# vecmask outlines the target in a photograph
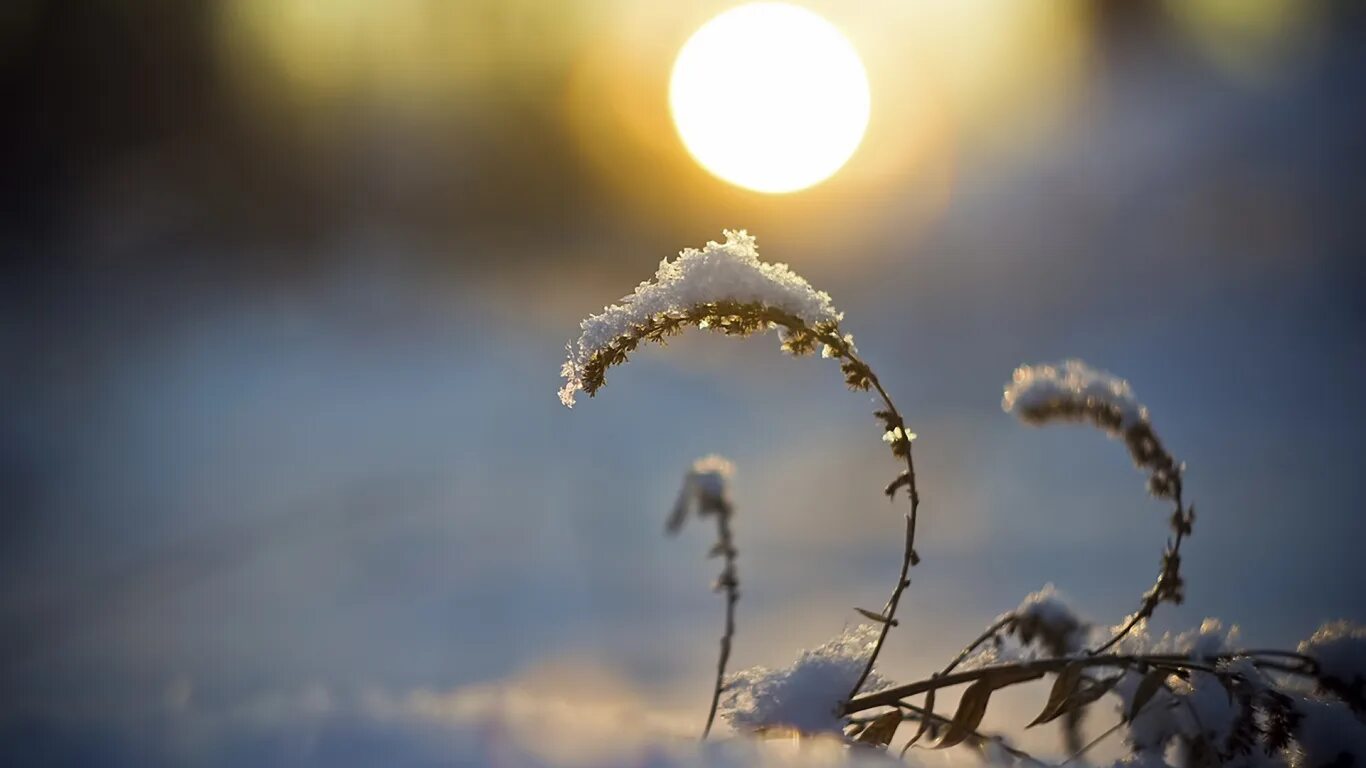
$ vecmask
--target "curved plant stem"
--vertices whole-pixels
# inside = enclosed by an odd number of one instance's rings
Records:
[[[903,436],[893,443],[893,451],[904,458],[906,470],[888,489],[891,494],[902,484],[906,487],[911,509],[905,518],[906,522],[905,544],[899,575],[883,613],[881,631],[860,675],[847,696],[853,700],[869,677],[891,627],[902,595],[910,583],[908,570],[920,561],[915,549],[915,538],[920,500],[916,482],[916,475],[911,447],[912,439],[906,431],[905,420],[871,368],[856,354],[850,344],[837,333],[817,333],[817,337],[832,349],[834,353],[842,362],[842,367],[851,386],[870,388],[877,393],[886,410],[879,412],[889,431],[900,429]]]
[[[738,601],[738,578],[735,565],[736,551],[730,526],[730,508],[728,504],[722,504],[715,512],[718,530],[718,546],[725,559],[725,566],[717,584],[726,590],[726,604],[725,629],[720,641],[720,646],[715,683],[709,711],[702,738],[707,738],[713,725],[724,686],[725,671],[731,651],[732,641],[735,631],[735,608]]]
[[[1164,565],[1153,588],[1145,594],[1139,610],[1129,617],[1128,621],[1103,644],[1090,651],[1091,656],[1104,653],[1116,645],[1139,625],[1143,621],[1152,616],[1156,608],[1168,596],[1164,590],[1168,579],[1179,579],[1179,557],[1181,545],[1188,530],[1187,511],[1183,504],[1181,482],[1177,479],[1174,496],[1175,506],[1174,518],[1175,536],[1164,557]],[[1174,561],[1177,565],[1174,572],[1168,565]]]
[[[897,583],[885,608],[879,637],[866,662],[859,677],[847,697],[851,700],[863,686],[870,674],[891,627],[901,596],[910,582],[907,576],[914,557],[914,534],[915,526],[913,513],[906,515],[906,534],[904,554]]]

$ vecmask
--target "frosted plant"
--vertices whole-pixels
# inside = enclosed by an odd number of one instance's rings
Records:
[[[1149,473],[1148,489],[1155,497],[1171,500],[1175,507],[1169,522],[1174,536],[1164,551],[1158,577],[1154,585],[1143,597],[1141,605],[1099,650],[1105,650],[1120,642],[1128,633],[1151,617],[1157,606],[1164,602],[1179,604],[1184,600],[1184,581],[1180,572],[1180,548],[1184,538],[1191,534],[1194,521],[1194,509],[1183,504],[1182,465],[1166,450],[1151,426],[1147,408],[1137,401],[1128,382],[1103,371],[1099,371],[1078,360],[1069,360],[1057,365],[1028,365],[1017,368],[1004,392],[1002,407],[1026,423],[1039,426],[1061,421],[1089,422],[1109,434],[1123,439],[1136,465]]]
[[[717,540],[708,555],[724,557],[724,566],[713,587],[718,591],[724,591],[726,598],[725,628],[721,638],[716,677],[708,716],[703,732],[703,739],[709,734],[715,719],[735,631],[735,608],[739,598],[739,585],[736,564],[737,552],[730,523],[734,510],[729,498],[728,483],[734,472],[734,464],[718,455],[710,455],[696,461],[686,475],[673,511],[666,525],[666,530],[671,536],[681,530],[690,513],[700,517],[713,517],[717,525]]]
[[[699,517],[728,514],[730,505],[728,485],[735,472],[733,463],[719,455],[710,455],[696,461],[685,475],[684,482],[666,527],[667,533],[676,534],[682,527],[690,513]]]
[[[662,260],[653,280],[641,283],[632,294],[582,321],[580,339],[568,346],[568,357],[561,370],[565,383],[560,392],[561,402],[571,408],[580,390],[592,396],[604,385],[606,369],[626,362],[642,341],[662,344],[689,326],[742,337],[777,328],[785,351],[796,356],[813,354],[819,344],[822,357],[838,360],[847,386],[857,391],[875,391],[883,407],[874,412],[893,455],[907,467],[883,490],[893,499],[903,487],[911,505],[905,520],[905,543],[901,569],[888,600],[880,612],[858,609],[861,614],[879,623],[878,637],[845,698],[853,698],[870,675],[890,628],[896,625],[895,615],[903,592],[909,585],[908,570],[920,561],[914,545],[919,503],[911,445],[915,437],[871,367],[859,356],[852,336],[839,329],[844,315],[835,309],[828,294],[817,290],[784,264],[760,262],[755,239],[745,231],[725,230],[726,243],[708,242],[704,249],[686,248],[674,261]],[[683,520],[676,508],[674,520]]]
[[[662,260],[653,280],[641,283],[634,292],[582,321],[580,338],[568,347],[568,358],[561,371],[565,381],[559,399],[571,408],[579,391],[594,395],[603,384],[605,369],[623,362],[641,341],[661,342],[689,325],[733,335],[751,335],[778,326],[786,350],[799,355],[813,351],[821,331],[833,331],[844,317],[833,306],[829,295],[814,288],[785,264],[759,261],[755,238],[744,231],[724,231],[725,243],[709,241],[703,249],[687,248],[675,260]],[[828,356],[836,355],[838,345],[826,344],[822,351]],[[842,344],[852,347],[852,337],[841,337]]]
[[[716,456],[698,461],[688,474],[666,529],[676,533],[690,517],[716,519],[719,539],[711,554],[727,558],[716,587],[728,593],[727,618],[708,727],[718,712],[741,733],[773,731],[838,734],[851,746],[887,747],[903,720],[918,724],[902,748],[971,746],[994,765],[1041,763],[980,726],[996,691],[1052,676],[1052,688],[1032,726],[1059,720],[1071,764],[1111,734],[1122,734],[1131,752],[1116,766],[1164,768],[1172,756],[1182,768],[1227,765],[1255,768],[1343,768],[1366,757],[1363,688],[1366,683],[1366,630],[1342,622],[1325,625],[1295,651],[1241,649],[1237,629],[1209,619],[1196,630],[1151,640],[1146,627],[1158,605],[1184,599],[1180,547],[1193,528],[1194,510],[1183,498],[1184,470],[1156,435],[1148,412],[1126,381],[1073,360],[1056,365],[1021,366],[1004,390],[1003,408],[1029,425],[1085,422],[1124,442],[1133,461],[1147,474],[1150,494],[1172,504],[1171,530],[1156,583],[1144,594],[1139,609],[1111,629],[1082,620],[1051,585],[1026,597],[1015,609],[1002,614],[932,677],[894,686],[874,670],[914,564],[918,496],[911,448],[915,438],[871,368],[861,358],[829,298],[783,265],[759,262],[754,239],[743,231],[726,233],[726,242],[686,250],[618,304],[586,319],[563,367],[562,402],[571,406],[578,391],[593,395],[604,385],[606,369],[625,362],[643,341],[661,343],[689,327],[739,336],[777,330],[788,353],[836,359],[850,388],[877,394],[882,438],[906,467],[884,490],[890,498],[902,494],[910,500],[902,565],[889,599],[881,610],[854,609],[870,620],[776,671],[758,667],[726,677],[738,590],[728,482],[734,468]],[[1088,744],[1080,744],[1082,715],[1103,699],[1117,705],[1119,721]],[[936,692],[962,687],[954,713],[936,713]]]
[[[1014,613],[1014,620],[1010,626],[1011,631],[1017,635],[1022,643],[1028,644],[1036,642],[1054,656],[1063,656],[1075,653],[1082,649],[1086,633],[1086,627],[1050,582],[1040,590],[1027,596]]]
[[[805,733],[838,732],[845,723],[840,711],[852,686],[859,681],[862,669],[878,640],[879,632],[876,627],[864,624],[846,630],[839,636],[814,649],[805,651],[793,664],[778,670],[756,667],[736,673],[728,680],[721,714],[736,730],[757,731],[785,728]],[[887,684],[874,672],[861,682],[860,692],[876,691]]]

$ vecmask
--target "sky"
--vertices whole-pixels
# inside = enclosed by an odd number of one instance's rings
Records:
[[[766,259],[785,262],[828,293],[915,431],[921,495],[921,556],[882,670],[902,682],[925,675],[1026,594],[1051,582],[1094,622],[1119,622],[1155,577],[1167,519],[1118,444],[1089,429],[1021,427],[999,407],[1015,365],[1077,357],[1127,378],[1186,473],[1198,519],[1185,553],[1187,603],[1160,611],[1156,630],[1182,630],[1217,615],[1255,646],[1291,647],[1327,619],[1366,620],[1359,552],[1366,380],[1365,243],[1365,20],[1353,3],[1194,3],[916,2],[803,3],[842,27],[869,69],[872,117],[865,141],[845,168],[819,187],[778,197],[734,188],[696,166],[669,124],[666,89],[673,53],[723,3],[355,2],[26,2],[0,13],[0,76],[10,117],[2,123],[0,393],[0,755],[19,765],[499,764],[505,739],[534,754],[556,734],[515,724],[565,709],[612,729],[624,719],[691,735],[704,719],[722,613],[704,529],[665,539],[663,525],[688,464],[713,451],[734,459],[741,596],[734,666],[783,665],[880,605],[900,563],[901,512],[880,491],[895,474],[865,394],[846,391],[833,362],[782,356],[772,335],[739,341],[697,334],[640,354],[571,411],[556,400],[563,349],[583,319],[650,276],[660,260],[744,226]],[[1030,715],[1010,710],[987,723],[1017,732]],[[743,120],[744,94],[727,94],[717,110]],[[1056,734],[1030,732],[1023,743],[1055,750]]]

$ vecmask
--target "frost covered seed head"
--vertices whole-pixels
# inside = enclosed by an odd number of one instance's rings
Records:
[[[728,489],[729,482],[734,473],[734,464],[723,457],[713,454],[697,460],[685,476],[684,481],[674,508],[667,523],[668,533],[675,533],[680,530],[690,511],[700,516],[711,514],[729,514],[730,508]]]
[[[754,238],[745,231],[725,230],[725,243],[708,242],[703,249],[686,248],[674,261],[662,260],[653,280],[641,283],[633,293],[582,322],[580,339],[567,347],[567,359],[560,372],[566,381],[559,394],[562,402],[571,408],[579,391],[592,395],[603,385],[606,368],[625,362],[642,340],[661,343],[690,325],[731,335],[749,335],[780,326],[785,349],[794,354],[811,354],[822,341],[837,352],[846,346],[852,349],[852,338],[837,333],[842,314],[835,309],[828,294],[818,291],[784,264],[760,262]]]
[[[1025,646],[1036,642],[1055,656],[1069,655],[1081,650],[1085,637],[1086,626],[1051,584],[1047,584],[1042,589],[1027,596],[1014,613],[1015,620],[1011,629]]]
[[[792,665],[778,670],[756,667],[736,673],[730,678],[720,713],[739,731],[758,731],[786,727],[805,733],[838,731],[844,724],[839,712],[850,690],[860,676],[864,662],[878,641],[879,629],[870,625],[859,625],[815,649],[804,651]],[[875,672],[864,683],[861,692],[872,692],[887,685]]]
[[[1093,369],[1078,360],[1069,360],[1057,365],[1036,365],[1018,367],[1004,393],[1003,408],[1029,423],[1044,424],[1057,420],[1088,420],[1106,431],[1117,435],[1135,424],[1148,421],[1147,411],[1135,398],[1127,382],[1110,374]]]
[[[1002,407],[1026,423],[1040,426],[1060,421],[1089,422],[1114,437],[1122,437],[1135,463],[1149,473],[1149,491],[1160,498],[1179,498],[1181,467],[1162,445],[1151,426],[1147,410],[1135,397],[1127,381],[1091,367],[1079,360],[1069,360],[1056,365],[1028,365],[1017,368],[1004,392]]]

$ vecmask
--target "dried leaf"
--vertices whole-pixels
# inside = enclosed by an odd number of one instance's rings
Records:
[[[861,744],[879,746],[885,746],[889,744],[902,720],[902,716],[899,710],[894,710],[878,717],[864,729],[855,741]]]
[[[1001,688],[1035,679],[1042,676],[1042,672],[1032,672],[1018,669],[1012,670],[1003,669],[990,672],[968,687],[960,701],[958,709],[940,740],[934,745],[933,749],[941,749],[957,745],[974,735],[985,714],[991,694]]]
[[[980,724],[986,712],[990,696],[996,689],[989,684],[988,680],[984,679],[974,683],[965,691],[955,714],[942,737],[932,748],[942,749],[958,745],[971,736]]]
[[[889,624],[894,627],[899,623],[894,619],[889,620],[886,616],[866,609],[855,607],[854,610],[869,620],[882,624]]]
[[[909,486],[910,482],[910,473],[904,469],[894,480],[885,487],[884,492],[889,498],[894,498],[896,491],[903,486]]]
[[[1046,703],[1038,716],[1025,727],[1031,727],[1048,722],[1057,717],[1061,708],[1074,693],[1082,681],[1082,673],[1084,668],[1081,664],[1073,663],[1065,667],[1057,676]]]
[[[1145,674],[1137,688],[1135,694],[1125,718],[1126,722],[1132,722],[1158,691],[1165,688],[1165,682],[1170,673],[1163,669],[1153,669]]]
[[[1115,676],[1106,680],[1078,688],[1053,712],[1049,713],[1048,717],[1037,721],[1031,725],[1049,722],[1063,715],[1093,703],[1114,688],[1122,676]]]

